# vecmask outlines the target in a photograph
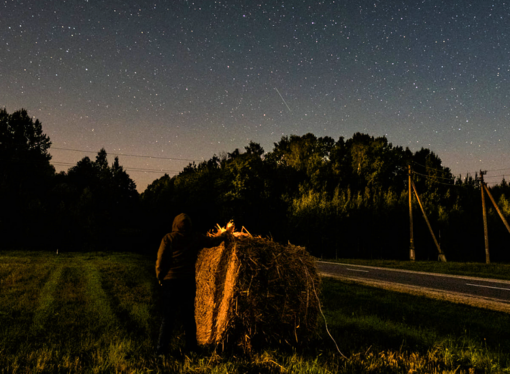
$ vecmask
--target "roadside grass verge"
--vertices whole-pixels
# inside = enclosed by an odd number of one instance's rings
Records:
[[[378,260],[346,259],[316,259],[320,261],[334,262],[369,266],[382,267],[406,270],[437,273],[444,274],[457,275],[508,280],[510,281],[510,264],[496,263],[487,264],[481,263],[469,263],[447,262],[445,263],[437,261],[416,261]]]
[[[185,356],[179,352],[183,345],[183,336],[175,336],[172,354],[161,360],[153,354],[160,321],[158,286],[154,278],[154,258],[122,253],[46,254],[42,253],[0,252],[0,371],[20,373],[309,373],[491,373],[510,372],[510,317],[506,314],[410,295],[402,294],[330,279],[322,279],[321,298],[329,329],[347,360],[339,355],[322,322],[315,343],[299,349],[275,346],[248,356],[232,351],[222,353],[207,349],[200,354]]]
[[[510,341],[507,336],[510,331],[510,316],[504,313],[489,311],[468,306],[404,294],[396,293],[346,282],[325,280],[322,297],[330,330],[346,351],[347,355],[352,357],[360,352],[372,352],[373,357],[383,352],[399,352],[405,355],[428,358],[441,363],[446,367],[458,366],[464,370],[475,369],[484,372],[498,372],[510,366]]]

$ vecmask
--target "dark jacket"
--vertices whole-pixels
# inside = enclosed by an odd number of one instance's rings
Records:
[[[191,219],[186,214],[182,213],[175,217],[172,227],[172,232],[164,236],[159,247],[156,264],[156,275],[159,281],[174,279],[194,279],[195,275],[195,266],[200,250],[206,248],[217,246],[227,237],[223,235],[216,237],[209,237],[192,231],[192,226]]]

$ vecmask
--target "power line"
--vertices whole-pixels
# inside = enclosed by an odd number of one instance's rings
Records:
[[[433,176],[420,173],[417,172],[413,170],[413,173],[419,175],[429,178],[437,178],[447,180],[451,180],[455,178],[455,177],[448,178],[448,177]]]
[[[455,184],[455,182],[453,180],[452,183],[446,183],[437,181],[435,176],[430,176],[413,171],[413,174],[416,174],[424,177],[428,179],[433,181],[434,183],[443,185],[457,187],[462,187],[459,185]],[[442,178],[445,179],[451,180],[451,178]]]
[[[159,169],[147,168],[127,167],[123,167],[125,171],[139,172],[162,173],[168,173],[172,174],[179,173],[181,170],[173,170]],[[25,160],[19,159],[14,161],[28,164],[32,164],[36,162],[44,163],[48,162],[54,166],[63,166],[72,167],[78,165],[75,163],[71,163],[62,161],[42,160]],[[109,153],[113,155],[116,155],[154,159],[178,160],[181,161],[202,161],[200,160],[183,159],[171,158],[159,157],[140,155],[125,154]],[[53,149],[70,151],[77,152],[96,153],[98,152],[73,149],[65,148],[53,147]],[[9,163],[13,161],[7,160],[2,160],[0,163]]]
[[[505,175],[501,174],[499,175],[489,176],[485,175],[485,178],[490,178],[501,177],[505,177]]]
[[[204,160],[190,159],[186,159],[166,157],[139,155],[130,154],[108,153],[117,156],[136,157],[140,158],[157,159],[180,161],[195,161],[200,162]],[[181,172],[174,170],[164,170],[129,167],[125,167],[125,171],[160,173],[176,173]],[[98,152],[84,150],[56,147],[52,147],[52,149],[76,152],[88,153],[92,153],[96,154]],[[452,180],[452,178],[437,176],[432,176],[419,173],[413,170],[413,173],[429,179],[437,179]],[[446,170],[431,167],[412,161],[413,165],[418,165],[424,167],[428,170],[432,170],[444,172]],[[58,166],[73,166],[76,164],[64,162],[55,161],[51,164]],[[502,168],[498,169],[491,169],[485,171],[499,171],[510,170],[510,168]],[[451,186],[456,186],[455,184],[441,183],[436,180],[433,182],[440,184]],[[496,175],[494,176],[485,176],[488,178],[505,177],[505,175]],[[17,162],[23,162],[25,161],[19,160]],[[32,160],[26,162],[32,163]],[[40,162],[44,160],[36,160]],[[494,184],[498,182],[490,182]],[[471,172],[465,172],[468,174]]]
[[[501,169],[497,169],[485,170],[488,171],[499,171],[510,170],[510,168],[503,168]]]
[[[418,165],[422,167],[424,167],[429,170],[434,170],[444,172],[446,171],[444,169],[434,168],[429,166],[423,165],[417,162],[413,161],[411,162],[415,165]],[[467,171],[465,172],[458,173],[461,175],[464,174],[473,174],[477,172],[478,171],[473,172]],[[450,173],[453,175],[454,175],[450,167],[444,167],[450,169]]]
[[[144,172],[165,173],[178,173],[181,171],[175,170],[153,169],[146,168],[128,167],[124,167],[122,168],[126,171]],[[58,166],[76,166],[76,164],[64,162],[54,162],[51,164]]]
[[[429,170],[445,171],[444,169],[440,169],[431,167],[424,165],[421,164],[414,161],[412,161],[413,164],[421,166],[426,168]],[[499,169],[486,169],[486,171],[499,171],[510,170],[510,168],[503,168]],[[473,172],[467,171],[463,173],[459,173],[462,174],[473,174],[478,172],[478,170]],[[447,168],[451,170],[450,167],[447,167]],[[451,174],[451,171],[450,172]],[[452,174],[453,176],[453,173]]]
[[[76,164],[65,162],[52,162],[53,165],[62,166],[75,166]]]
[[[413,164],[421,166],[426,168],[429,169],[440,171],[445,171],[444,169],[434,168],[429,166],[423,165],[417,162],[413,161],[412,162]]]
[[[446,183],[435,181],[433,181],[437,184],[448,186],[457,187],[461,187],[461,185],[457,185],[453,183]]]
[[[161,159],[179,161],[195,161],[200,162],[204,160],[190,159],[183,159],[179,158],[163,157],[154,156],[140,155],[129,154],[111,153],[106,153],[118,156],[135,157],[143,158],[156,159]],[[54,147],[50,149],[63,150],[77,152],[92,153],[96,154],[98,152],[92,151],[82,150],[66,148]]]
[[[131,172],[153,173],[158,173],[160,174],[164,172],[164,174],[169,174],[168,172],[160,171],[153,170],[155,171],[148,170],[144,170],[140,169],[141,170],[135,169],[137,170],[132,169],[128,170],[125,170]],[[175,174],[176,173],[172,174],[175,175]]]
[[[458,185],[454,183],[445,183],[435,180],[435,178],[440,178],[442,177],[429,176],[421,173],[415,172],[413,169],[413,174],[419,175],[424,177],[428,179],[433,181],[434,183],[449,186],[460,187],[463,185]],[[496,181],[492,181],[490,182],[486,182],[489,184],[496,185],[500,182]],[[494,175],[496,176],[491,176],[487,178],[505,177],[505,175]],[[442,178],[445,179],[449,179],[447,178]]]
[[[125,170],[141,171],[152,172],[160,172],[175,173],[179,173],[180,171],[175,170],[151,169],[143,168],[129,167],[125,167]]]

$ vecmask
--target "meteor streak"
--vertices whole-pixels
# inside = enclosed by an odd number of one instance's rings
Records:
[[[278,89],[275,86],[275,89],[279,95],[286,106],[290,112],[292,112],[290,108],[287,104],[283,97],[280,93]]]

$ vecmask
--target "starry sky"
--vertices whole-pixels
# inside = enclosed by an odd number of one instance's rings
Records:
[[[317,136],[350,137],[357,132],[386,137],[392,143],[416,151],[423,147],[433,150],[456,175],[489,169],[485,178],[490,184],[510,175],[510,101],[510,3],[501,1],[475,0],[366,1],[362,0],[189,1],[79,0],[0,0],[0,105],[10,113],[22,108],[41,121],[53,144],[50,150],[56,170],[66,170],[86,155],[92,158],[104,146],[112,163],[115,154],[142,192],[151,182],[166,173],[173,176],[192,160],[200,161],[247,145],[251,140],[259,143],[269,152],[283,135],[312,133]]]

